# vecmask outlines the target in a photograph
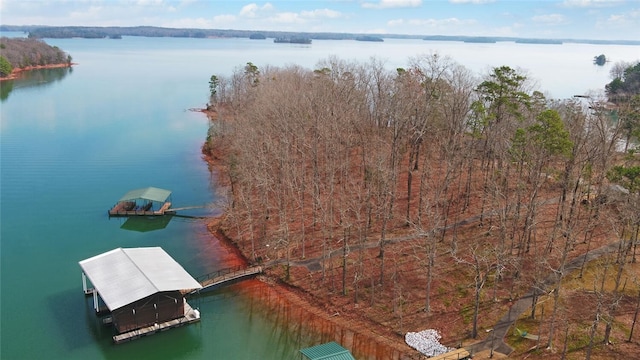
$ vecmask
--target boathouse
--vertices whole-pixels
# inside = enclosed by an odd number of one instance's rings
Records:
[[[328,343],[318,345],[300,350],[300,351],[307,359],[312,360],[317,360],[321,359],[326,360],[355,360],[355,359],[349,350],[348,350],[337,343],[332,341]]]
[[[202,286],[193,278],[172,258],[160,247],[143,248],[115,249],[79,262],[82,269],[83,289],[86,295],[93,295],[94,308],[97,314],[108,313],[105,323],[113,323],[116,334],[113,338],[114,342],[120,343],[168,329],[199,321],[200,317],[198,310],[192,309],[183,295]],[[88,287],[87,278],[93,287]]]
[[[120,198],[116,204],[108,211],[109,216],[134,216],[138,215],[147,216],[161,216],[170,213],[171,202],[167,201],[171,195],[171,191],[154,187],[148,187],[129,191]]]

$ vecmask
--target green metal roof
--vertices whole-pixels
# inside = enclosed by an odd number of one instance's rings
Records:
[[[120,198],[119,202],[136,200],[140,199],[158,202],[164,202],[171,195],[171,191],[163,189],[152,187],[147,187],[147,188],[132,190],[127,193],[121,198]]]
[[[345,348],[335,342],[331,342],[323,344],[303,349],[299,351],[311,360],[355,360],[352,354]]]

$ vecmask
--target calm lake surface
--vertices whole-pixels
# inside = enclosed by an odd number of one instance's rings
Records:
[[[552,98],[565,98],[603,88],[609,80],[609,68],[615,61],[634,61],[640,58],[639,46],[566,44],[562,45],[538,45],[509,43],[475,44],[413,40],[387,40],[383,43],[347,41],[315,41],[309,46],[240,39],[191,39],[126,37],[120,40],[92,39],[53,39],[45,40],[71,54],[76,65],[71,69],[55,69],[29,72],[23,79],[1,83],[0,165],[1,359],[144,359],[300,359],[298,349],[331,339],[317,331],[303,331],[265,309],[249,289],[261,286],[253,282],[226,287],[191,302],[201,310],[202,322],[121,345],[111,345],[111,330],[98,323],[91,309],[91,299],[84,298],[78,261],[118,247],[161,246],[194,277],[217,270],[227,254],[219,244],[211,240],[203,220],[173,216],[163,229],[145,232],[124,229],[124,219],[109,219],[106,212],[127,190],[149,186],[171,189],[174,206],[205,205],[209,207],[184,213],[195,217],[215,214],[216,184],[199,152],[207,133],[208,121],[201,113],[188,110],[206,106],[210,75],[229,75],[233,69],[250,61],[259,66],[296,64],[312,69],[318,61],[333,55],[346,60],[367,61],[372,55],[386,61],[390,69],[407,66],[408,58],[435,51],[447,55],[480,75],[497,66],[505,65],[526,70]],[[593,56],[604,54],[612,61],[601,68],[592,64]]]

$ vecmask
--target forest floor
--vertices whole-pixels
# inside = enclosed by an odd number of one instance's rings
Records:
[[[494,292],[493,300],[487,294],[481,303],[478,336],[474,339],[470,337],[470,310],[463,303],[469,304],[474,289],[468,286],[469,273],[441,270],[432,287],[433,296],[428,314],[424,310],[424,286],[415,285],[424,282],[416,270],[416,264],[409,256],[415,249],[415,237],[408,228],[396,228],[387,235],[389,242],[389,256],[388,273],[401,274],[404,282],[400,285],[387,283],[387,292],[372,286],[343,295],[340,289],[342,282],[337,264],[341,259],[342,253],[338,247],[329,256],[334,260],[325,265],[320,244],[309,242],[304,259],[295,251],[287,256],[280,248],[263,251],[262,264],[269,268],[262,280],[282,294],[282,298],[314,315],[353,331],[389,349],[381,357],[379,348],[367,358],[376,359],[421,359],[425,357],[404,343],[405,332],[436,328],[440,333],[444,344],[451,347],[464,347],[474,352],[474,358],[503,357],[518,359],[584,359],[598,298],[594,290],[597,273],[592,267],[598,265],[598,257],[617,250],[616,241],[607,232],[596,232],[589,243],[579,243],[569,256],[569,267],[562,286],[562,321],[557,321],[552,347],[547,349],[552,297],[550,292],[539,297],[536,316],[531,320],[531,289],[527,288],[513,294],[503,291]],[[636,280],[640,278],[640,265],[633,263],[625,269],[624,278],[630,280],[619,306],[612,335],[612,345],[595,344],[591,359],[632,358],[640,357],[640,340],[637,335],[631,342],[622,341],[629,336],[637,300]],[[482,222],[488,216],[481,212],[479,203],[471,203],[468,213],[446,228],[456,230],[459,237],[477,238],[478,232],[490,234],[493,228]],[[246,259],[250,258],[249,244],[236,239],[226,231],[224,216],[210,221],[209,226],[212,235],[233,247],[238,255]],[[224,174],[225,148],[218,148],[204,154],[211,170],[223,184]],[[350,252],[371,259],[377,258],[379,242],[373,233],[368,241],[350,246]],[[555,215],[554,199],[549,192],[540,197],[547,200],[539,210],[541,219],[553,219]],[[536,341],[515,334],[516,329],[539,335],[540,340]],[[550,269],[545,282],[547,293],[555,282]],[[376,261],[368,261],[362,273],[375,272]],[[323,237],[321,232],[313,233],[309,231],[308,238]],[[490,294],[493,289],[487,288],[483,292]],[[403,301],[400,305],[395,297],[400,297]]]
[[[425,328],[436,327],[447,345],[456,347],[463,346],[477,355],[473,358],[488,358],[492,354],[494,358],[561,359],[562,355],[561,344],[550,350],[545,350],[547,340],[542,336],[539,342],[515,336],[512,325],[517,322],[522,329],[537,328],[536,333],[548,326],[539,315],[537,321],[528,321],[528,313],[531,309],[531,293],[510,301],[505,299],[494,302],[483,302],[482,309],[481,331],[477,339],[468,338],[468,323],[461,327],[460,315],[454,311],[438,311],[434,309],[445,309],[447,300],[443,298],[433,301],[431,325],[423,324],[424,317],[407,315],[403,327],[409,331],[419,331]],[[336,292],[321,294],[313,281],[306,281],[320,272],[322,258],[318,256],[290,262],[290,281],[283,281],[284,265],[287,261],[282,258],[264,263],[269,270],[264,281],[278,290],[288,302],[305,310],[314,315],[361,334],[392,350],[393,358],[404,359],[417,359],[423,357],[405,343],[403,335],[387,322],[379,320],[388,318],[375,312],[387,312],[382,308],[359,311],[358,307],[369,308],[366,299],[361,306]],[[565,337],[564,330],[570,326],[578,333],[584,333],[590,322],[591,311],[596,307],[592,294],[581,286],[566,290],[569,301],[565,308],[568,325],[556,330],[561,335],[558,341],[563,341]],[[640,353],[638,341],[627,342],[617,341],[612,345],[594,348],[592,359],[607,359],[628,356],[632,359]],[[595,261],[599,257],[617,250],[617,243],[601,244],[586,254],[574,257],[568,265],[568,271],[575,274],[582,265]],[[628,334],[633,313],[634,302],[628,297],[624,299],[619,313],[624,317],[619,319],[618,332]],[[570,358],[583,358],[586,344],[569,350]],[[218,220],[210,222],[210,229],[213,235],[219,238],[226,236],[220,231]],[[640,274],[640,266],[634,265],[629,276],[637,279]],[[402,236],[390,237],[390,241],[400,242],[409,241],[412,237]],[[373,240],[360,246],[375,251],[378,243]],[[553,276],[549,276],[546,286],[553,285]],[[226,239],[233,247],[238,245],[231,239]],[[476,218],[461,221],[466,225]],[[548,296],[540,301],[547,301],[552,297]],[[420,287],[411,291],[423,291]],[[503,339],[511,344],[504,344]],[[395,271],[403,272],[401,268]],[[352,251],[358,250],[353,246]]]

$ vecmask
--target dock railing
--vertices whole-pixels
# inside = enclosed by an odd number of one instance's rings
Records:
[[[248,269],[246,268],[248,267],[241,265],[237,266],[228,268],[220,269],[210,273],[196,277],[195,278],[198,282],[202,283],[207,281],[208,280],[225,276],[226,275],[234,273]]]
[[[247,267],[243,266],[236,266],[215,271],[195,278],[202,286],[202,289],[197,290],[190,292],[193,293],[204,290],[211,287],[219,285],[226,282],[261,273],[264,269],[260,266]]]

